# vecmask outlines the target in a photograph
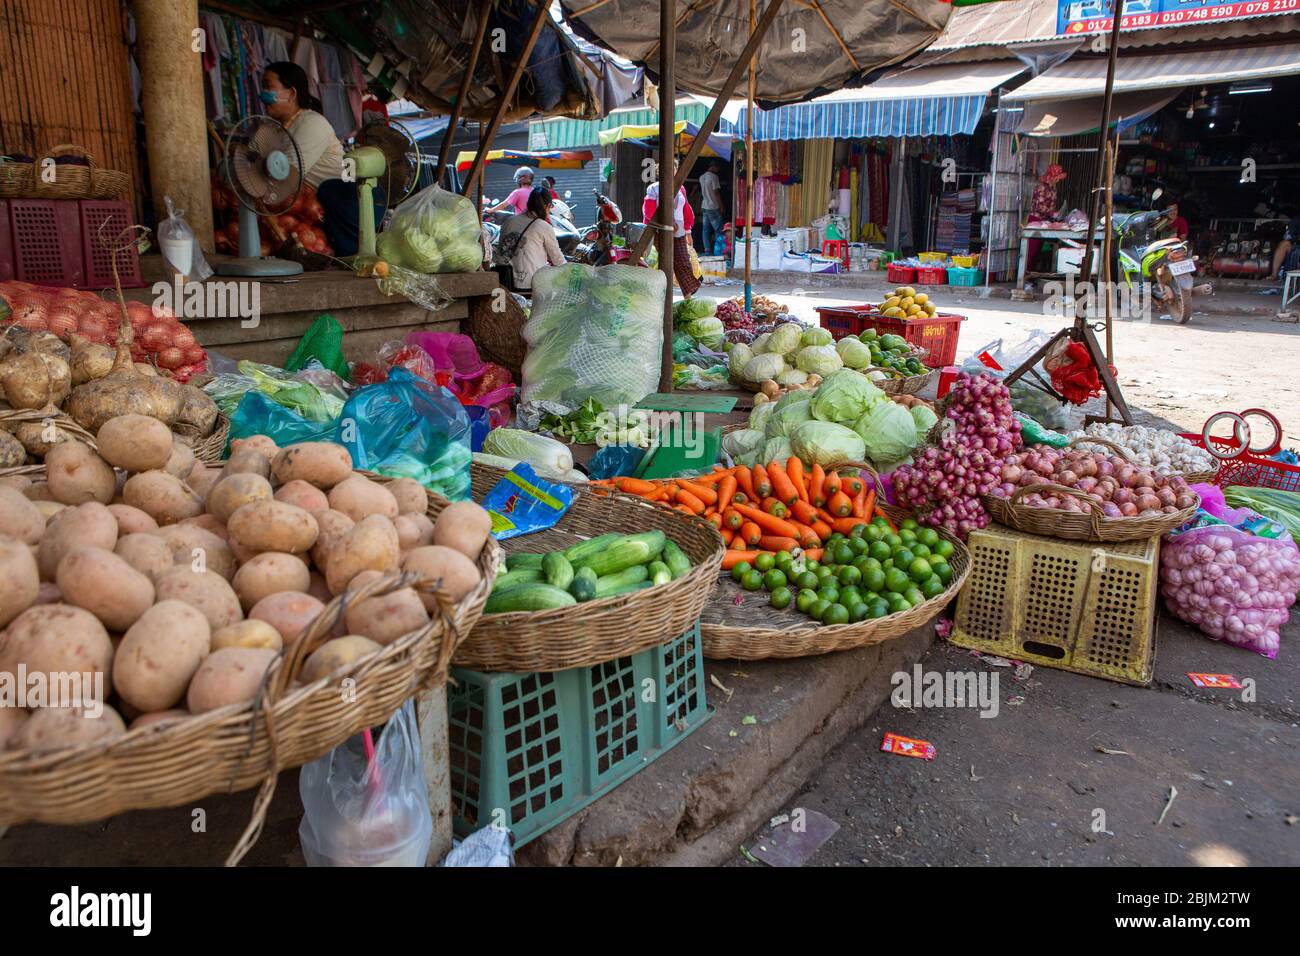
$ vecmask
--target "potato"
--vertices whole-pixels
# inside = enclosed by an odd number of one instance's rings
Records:
[[[275,500],[293,504],[310,512],[315,512],[329,509],[330,505],[326,494],[308,483],[300,479],[295,479],[278,488],[274,494]]]
[[[356,662],[380,650],[382,646],[366,637],[355,635],[348,635],[330,640],[324,643],[309,656],[303,666],[299,676],[302,684],[310,684],[331,674],[338,669]]]
[[[172,435],[172,451],[163,469],[166,473],[183,480],[190,475],[196,463],[194,452],[190,446],[179,440],[178,436]]]
[[[285,645],[291,645],[297,641],[308,626],[320,615],[325,606],[320,600],[305,593],[295,591],[273,594],[263,598],[250,609],[248,619],[269,623],[280,635]]]
[[[355,523],[371,515],[383,515],[391,519],[396,518],[399,512],[397,501],[390,491],[382,485],[363,476],[354,475],[343,480],[331,489],[328,496],[329,508],[347,514]]]
[[[309,551],[319,535],[319,528],[311,513],[294,505],[271,500],[247,503],[233,513],[227,523],[232,540],[254,552],[273,551],[300,554]]]
[[[171,527],[190,526],[197,527],[215,536],[228,546],[229,532],[225,525],[212,515],[204,514],[184,519],[176,525]]]
[[[106,345],[95,343],[73,333],[70,339],[72,344],[70,362],[71,385],[75,386],[105,377],[111,370],[115,359],[115,350]]]
[[[323,575],[317,571],[313,571],[310,576],[310,583],[307,593],[321,601],[324,604],[328,603],[333,597],[329,590],[328,585]]]
[[[414,479],[408,478],[400,478],[387,483],[386,487],[398,502],[399,514],[412,514],[425,515],[428,508],[428,494],[424,486]]]
[[[237,473],[221,479],[213,486],[206,499],[206,511],[223,523],[228,522],[231,516],[239,508],[254,501],[271,500],[273,493],[270,483],[265,477],[252,473]]]
[[[301,479],[323,490],[327,490],[351,476],[354,471],[350,454],[344,446],[326,442],[308,442],[290,446],[279,451],[272,461],[272,470],[278,482],[284,484],[296,479]]]
[[[264,456],[269,462],[273,459],[280,449],[273,439],[265,435],[255,435],[241,439],[233,439],[230,443],[230,449],[232,453],[247,449],[256,451]]]
[[[0,671],[16,675],[18,664],[24,664],[28,673],[63,674],[103,674],[105,680],[104,697],[110,693],[109,680],[113,658],[113,646],[103,624],[88,611],[67,604],[34,605],[17,616],[9,626],[0,645]],[[83,685],[83,694],[92,691]]]
[[[227,647],[244,647],[269,649],[277,652],[283,648],[283,639],[277,630],[268,622],[261,620],[248,619],[220,629],[212,634],[211,649],[215,651]]]
[[[123,490],[125,502],[146,512],[161,526],[173,524],[185,518],[196,516],[203,511],[202,503],[196,494],[177,477],[164,471],[155,470],[136,474],[129,478]]]
[[[165,710],[141,714],[130,723],[128,730],[132,731],[173,721],[191,716],[187,709],[179,708],[174,708]]]
[[[491,532],[491,519],[485,509],[470,501],[450,503],[439,515],[434,523],[434,544],[456,549],[475,563]]]
[[[47,427],[46,422],[23,422],[14,427],[13,435],[31,457],[44,458],[58,443],[80,440],[68,432],[58,428]],[[56,409],[50,408],[50,415],[58,414]]]
[[[46,500],[33,500],[33,503],[37,508],[48,528],[49,521],[57,514],[65,510],[67,510],[68,506],[55,502]]]
[[[0,468],[10,468],[25,465],[29,454],[24,445],[18,438],[6,431],[0,430]]]
[[[90,716],[91,709],[80,707],[41,708],[33,712],[14,741],[13,749],[40,751],[55,750],[103,740],[124,734],[125,725],[120,715],[110,706],[102,705],[102,712],[95,716]]]
[[[26,497],[27,492],[33,485],[32,480],[24,475],[11,475],[0,477],[0,488],[8,488],[17,491]]]
[[[419,595],[412,588],[404,588],[385,595],[372,597],[350,605],[346,608],[344,618],[348,633],[368,638],[382,645],[390,644],[405,635],[419,629],[428,623],[429,616]],[[354,578],[350,586],[354,588],[362,586],[382,576],[378,571],[363,571]]]
[[[208,570],[197,572],[187,565],[178,565],[158,576],[155,586],[158,601],[169,600],[178,600],[198,609],[207,619],[211,630],[216,630],[243,619],[244,615],[238,599],[229,582],[214,571]]]
[[[0,707],[0,753],[16,745],[17,739],[29,717],[28,713],[25,709],[12,706]]]
[[[108,504],[109,510],[117,521],[119,538],[131,534],[156,532],[159,527],[156,521],[146,513],[138,508],[124,504]]]
[[[56,583],[43,581],[40,585],[35,605],[40,605],[57,604],[62,603],[62,594]]]
[[[269,479],[271,472],[271,464],[267,457],[253,449],[245,448],[238,451],[233,451],[223,467],[222,474],[223,478],[236,474],[248,473],[257,475],[263,478]]]
[[[396,570],[400,562],[400,548],[396,529],[389,518],[381,515],[372,515],[358,522],[330,551],[326,561],[325,574],[328,586],[333,594],[340,594],[355,576],[366,569],[386,572]]]
[[[48,520],[38,548],[38,564],[43,580],[54,580],[58,564],[65,554],[77,547],[87,546],[113,550],[118,536],[117,521],[105,505],[95,502],[89,502],[78,506],[62,509],[52,520]]]
[[[170,709],[182,699],[191,679],[210,650],[211,627],[201,611],[181,601],[165,599],[152,607],[130,627],[119,646],[113,665],[114,685],[120,697],[132,706],[145,713]]]
[[[234,576],[233,585],[245,611],[249,610],[263,598],[279,592],[306,592],[310,584],[310,572],[303,559],[295,555],[278,552],[262,552],[240,567]]]
[[[194,467],[184,481],[200,498],[206,500],[211,490],[222,477],[222,470],[212,468],[201,462],[196,462]]]
[[[433,544],[434,524],[425,514],[409,513],[399,514],[394,523],[398,532],[400,549],[404,553],[414,548]]]
[[[0,628],[3,628],[21,613],[36,603],[40,590],[40,578],[36,560],[29,546],[14,538],[0,536]],[[0,711],[6,709],[0,704]]]
[[[0,536],[10,537],[26,544],[38,544],[45,527],[45,520],[37,506],[19,491],[9,487],[0,486]]]
[[[161,528],[156,534],[170,546],[174,562],[179,566],[189,566],[193,570],[206,570],[215,572],[227,581],[232,580],[236,569],[236,559],[226,543],[219,536],[193,524],[178,524]]]
[[[133,568],[121,557],[108,550],[91,547],[81,547],[68,552],[57,565],[56,583],[66,602],[91,612],[111,631],[126,631],[154,604],[154,586],[149,577]]]
[[[158,535],[150,533],[134,533],[124,536],[117,541],[114,552],[135,570],[143,574],[156,584],[158,577],[173,568],[176,563],[170,545]]]
[[[402,560],[402,569],[429,577],[439,582],[438,589],[446,593],[455,601],[461,601],[479,582],[481,577],[475,564],[459,550],[438,545],[415,548]],[[433,595],[421,594],[421,598],[427,610],[431,612],[437,610]]]
[[[355,522],[348,516],[334,510],[326,510],[312,513],[318,525],[318,538],[311,550],[311,558],[316,568],[321,570],[325,568],[328,555],[335,545],[355,526]]]
[[[94,452],[88,445],[80,442],[63,442],[51,449],[45,460],[47,481],[54,499],[67,505],[77,505],[94,500],[106,505],[113,499],[116,492],[116,476],[108,463]]]
[[[127,414],[108,420],[96,433],[96,443],[100,456],[111,465],[134,473],[165,468],[173,454],[173,441],[171,429],[158,419],[138,414]]]
[[[59,406],[69,395],[71,388],[71,371],[67,361],[56,356],[36,351],[29,351],[22,354],[11,353],[0,360],[0,386],[9,405],[16,409],[39,409],[49,405]]]
[[[33,482],[24,493],[29,500],[36,501],[55,501],[46,481]]]
[[[234,704],[244,704],[255,700],[262,685],[265,674],[277,658],[277,652],[262,648],[226,647],[211,653],[202,662],[190,683],[187,695],[187,704],[190,714],[200,714]]]

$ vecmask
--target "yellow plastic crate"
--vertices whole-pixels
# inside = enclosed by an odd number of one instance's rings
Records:
[[[928,252],[919,252],[917,258],[924,264],[934,263],[937,264],[943,264],[947,262],[948,257],[947,253],[930,251]]]
[[[979,255],[953,255],[951,258],[954,266],[961,268],[973,268],[979,260]]]
[[[971,572],[959,598],[951,642],[964,647],[1045,666],[1137,685],[1150,684],[1154,661],[1159,536],[1140,541],[1108,543],[1073,542],[1029,534],[994,525],[970,534]]]

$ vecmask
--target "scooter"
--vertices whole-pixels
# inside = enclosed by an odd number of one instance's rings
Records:
[[[578,229],[572,224],[568,207],[557,202],[552,209],[549,221],[555,231],[557,242],[563,255],[572,261],[581,237]],[[513,214],[506,211],[483,215],[483,223],[490,236],[494,252],[499,252],[501,231]],[[485,208],[490,208],[491,201],[485,199]]]
[[[1190,320],[1193,309],[1192,294],[1210,290],[1208,286],[1196,287],[1193,280],[1199,257],[1193,255],[1186,241],[1178,237],[1157,238],[1159,228],[1172,220],[1172,209],[1146,211],[1117,216],[1113,220],[1117,235],[1116,250],[1118,270],[1132,293],[1135,279],[1152,284],[1154,296],[1172,320],[1179,324],[1185,324]],[[1162,190],[1156,189],[1152,196],[1153,203],[1162,195]]]
[[[614,244],[615,234],[623,235],[621,210],[616,203],[597,189],[593,189],[597,211],[597,222],[583,230],[583,237],[576,254],[577,260],[593,265],[623,262],[631,258],[629,249]]]

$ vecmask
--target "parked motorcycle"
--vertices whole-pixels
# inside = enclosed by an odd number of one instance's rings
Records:
[[[1118,271],[1131,292],[1135,281],[1151,283],[1154,297],[1173,321],[1184,325],[1190,320],[1193,309],[1192,295],[1209,287],[1195,287],[1194,282],[1198,257],[1193,255],[1186,241],[1176,236],[1158,238],[1159,229],[1172,220],[1172,207],[1161,210],[1151,210],[1114,216],[1113,223],[1118,238],[1115,244]],[[1152,197],[1153,202],[1159,199],[1163,191],[1157,188]]]
[[[630,258],[630,251],[614,243],[615,235],[623,235],[623,230],[619,227],[624,226],[620,207],[597,189],[593,189],[597,213],[597,222],[582,230],[582,240],[576,253],[577,260],[593,265],[602,265],[614,262],[621,262]]]

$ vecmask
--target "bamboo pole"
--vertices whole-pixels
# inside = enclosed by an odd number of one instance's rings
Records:
[[[478,22],[475,36],[469,57],[449,119],[449,123],[439,153],[438,164],[435,176],[437,182],[441,182],[443,173],[451,153],[457,127],[463,114],[465,104],[483,45],[491,9],[491,0],[480,0],[478,7]]]
[[[1109,132],[1118,49],[1123,15],[1122,0],[1113,0],[1113,22],[1108,53],[1108,61],[1099,132],[1099,152],[1108,148]],[[1081,274],[1083,281],[1090,281],[1096,225],[1101,212],[1101,194],[1099,189],[1093,193],[1086,237],[1085,252],[1081,265]],[[1100,163],[1100,174],[1104,176],[1105,168],[1104,156],[1098,156],[1104,161]],[[1106,221],[1107,232],[1112,228],[1108,217]]]
[[[659,196],[656,217],[660,231],[659,263],[666,280],[662,358],[661,363],[660,392],[671,392],[673,384],[673,360],[672,347],[673,325],[673,279],[676,188],[674,167],[676,15],[676,0],[660,0],[660,77]]]

